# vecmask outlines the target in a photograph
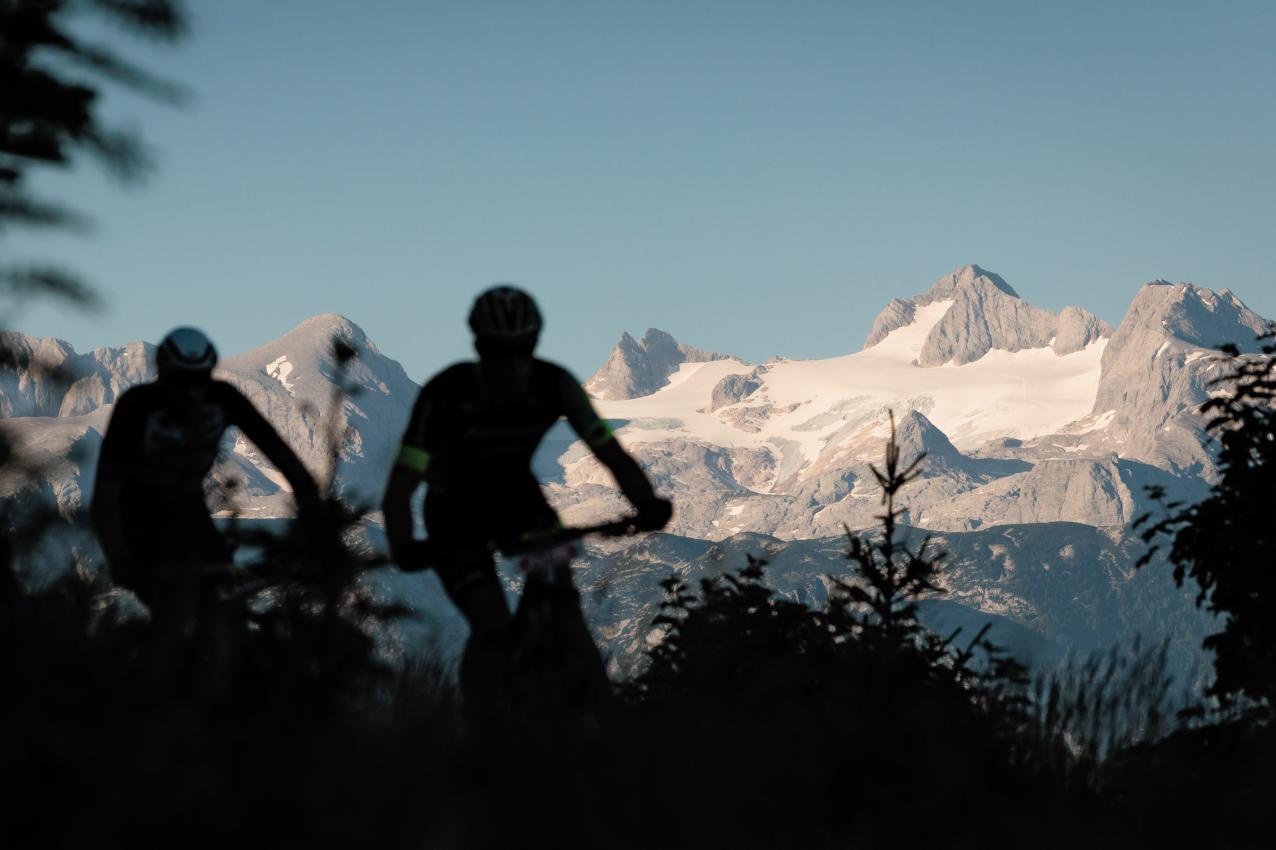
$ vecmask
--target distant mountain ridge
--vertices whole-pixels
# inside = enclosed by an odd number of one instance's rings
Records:
[[[878,316],[865,343],[866,349],[878,344],[892,332],[913,323],[917,308],[942,301],[951,301],[952,305],[928,333],[918,357],[919,366],[938,366],[951,362],[961,365],[974,362],[994,349],[1014,352],[1026,349],[1049,347],[1061,356],[1081,351],[1097,340],[1111,335],[1113,329],[1105,322],[1082,308],[1069,306],[1057,314],[1028,305],[1004,279],[975,265],[969,265],[939,279],[926,293],[907,300],[894,299]]]
[[[1095,617],[1118,616],[1135,631],[1157,621],[1137,613],[1146,602],[1191,618],[1175,591],[1151,591],[1134,573],[1129,520],[1149,507],[1145,488],[1153,483],[1180,500],[1200,497],[1214,472],[1199,410],[1224,370],[1212,348],[1227,341],[1249,350],[1268,323],[1229,291],[1158,281],[1142,286],[1115,330],[1079,307],[1053,313],[1028,305],[1005,280],[977,266],[965,266],[941,278],[922,295],[890,302],[877,318],[863,351],[824,360],[772,360],[760,365],[689,346],[654,328],[637,341],[627,333],[586,385],[623,442],[677,507],[669,532],[641,544],[590,548],[588,574],[619,590],[616,604],[639,613],[623,623],[610,613],[593,617],[618,642],[634,638],[654,592],[636,585],[666,549],[678,570],[722,569],[721,554],[759,545],[793,566],[781,584],[810,594],[830,567],[815,556],[836,550],[843,529],[875,526],[881,495],[868,465],[880,461],[892,411],[905,460],[925,453],[921,477],[902,494],[909,525],[938,533],[963,550],[948,581],[955,605],[1001,617],[1062,646],[1080,646],[1109,632]],[[319,477],[327,476],[329,438],[338,440],[337,489],[350,500],[375,507],[418,387],[353,321],[326,313],[253,350],[226,358],[216,373],[243,390]],[[68,514],[86,505],[111,405],[128,386],[153,377],[153,347],[142,342],[78,354],[64,341],[7,335],[17,368],[0,369],[0,423],[32,457],[48,464],[42,478],[21,484],[0,477],[0,498],[55,505]],[[562,422],[553,428],[533,463],[549,498],[568,524],[610,519],[627,508],[612,478]],[[215,476],[239,481],[234,504],[209,504],[250,517],[287,517],[293,508],[281,478],[248,443],[231,435]],[[346,375],[352,393],[334,407],[334,336],[359,353]],[[1101,558],[1092,576],[1083,558]]]
[[[680,343],[666,332],[652,328],[647,330],[640,342],[625,332],[602,367],[585,382],[585,388],[594,398],[609,399],[629,399],[651,394],[667,384],[670,376],[684,363],[693,363],[727,359],[726,355],[706,351]]]

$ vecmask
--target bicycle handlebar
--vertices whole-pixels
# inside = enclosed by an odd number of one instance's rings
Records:
[[[500,543],[490,541],[464,548],[470,551],[481,551],[488,554],[498,551],[507,556],[521,555],[589,536],[620,537],[636,534],[641,531],[635,516],[628,516],[617,520],[584,526],[562,527],[517,541]],[[445,550],[433,540],[412,540],[406,556],[407,564],[399,564],[400,569],[410,572],[422,571],[438,565]],[[449,550],[456,551],[456,546],[448,546]]]

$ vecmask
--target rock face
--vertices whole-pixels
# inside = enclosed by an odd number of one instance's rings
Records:
[[[1202,343],[1253,339],[1264,323],[1234,296],[1187,285],[1144,287],[1117,332],[1090,313],[1072,306],[1055,314],[1027,305],[1004,279],[971,265],[942,278],[923,296],[891,302],[881,314],[864,352],[826,361],[778,361],[756,368],[733,361],[708,363],[679,380],[677,389],[600,403],[600,410],[615,420],[621,441],[652,471],[660,485],[680,498],[671,532],[710,540],[759,532],[787,540],[818,538],[874,524],[881,494],[869,465],[879,463],[892,409],[905,459],[926,452],[922,476],[909,487],[905,500],[910,522],[938,531],[959,532],[1010,524],[1081,523],[1120,535],[1133,518],[1148,509],[1146,486],[1161,486],[1171,499],[1194,500],[1202,495],[1213,470],[1198,411],[1219,371]],[[598,521],[623,507],[606,473],[583,452],[568,453],[549,494],[574,522]]]
[[[709,352],[679,343],[669,334],[656,329],[648,329],[640,342],[625,332],[605,363],[584,385],[591,396],[601,399],[631,399],[651,394],[667,384],[670,376],[683,364],[727,359],[726,355]]]
[[[338,447],[337,489],[350,504],[375,505],[379,500],[419,387],[410,380],[398,362],[384,356],[359,326],[341,315],[325,314],[307,319],[287,334],[252,351],[225,359],[218,374],[238,387],[276,428],[316,477],[322,480],[330,473],[330,444],[334,439]],[[343,384],[348,393],[336,409],[332,402],[337,363],[331,344],[338,339],[357,354],[347,366]],[[238,438],[229,454],[247,475],[266,466],[254,447]],[[268,483],[248,490],[252,497],[266,497],[279,492],[277,476],[267,475]]]
[[[949,362],[959,365],[975,362],[994,349],[1011,352],[1050,347],[1060,356],[1083,350],[1093,342],[1110,334],[1111,328],[1092,314],[1077,307],[1067,307],[1058,315],[1028,304],[999,276],[971,264],[939,279],[928,292],[907,301],[896,299],[878,316],[865,344],[866,349],[878,344],[892,331],[912,324],[918,307],[941,302],[952,303],[927,335],[916,362],[922,366],[939,366]]]
[[[1111,336],[1113,329],[1105,322],[1089,312],[1075,306],[1067,306],[1060,312],[1054,332],[1055,336],[1051,347],[1058,355],[1065,355],[1083,350],[1099,339]]]
[[[1200,641],[1211,629],[1210,620],[1192,605],[1192,588],[1175,588],[1162,558],[1137,572],[1129,567],[1143,550],[1136,537],[1118,539],[1090,526],[1054,522],[940,534],[933,537],[934,550],[948,553],[939,579],[948,593],[923,605],[923,620],[945,636],[961,625],[966,636],[991,623],[990,639],[1028,661],[1046,665],[1070,651],[1105,649],[1136,634],[1169,638],[1172,666],[1185,673],[1200,659]],[[786,597],[817,605],[826,599],[830,576],[847,577],[846,538],[785,541],[764,534],[743,533],[713,543],[669,534],[654,534],[614,552],[589,551],[575,575],[596,637],[609,649],[615,673],[633,669],[646,648],[661,598],[659,582],[673,571],[690,584],[743,567],[747,555],[767,558],[767,580]],[[916,546],[923,534],[915,529],[902,532]]]
[[[1175,472],[1208,476],[1213,464],[1202,443],[1206,440],[1198,407],[1210,397],[1211,382],[1225,373],[1216,356],[1216,347],[1229,342],[1250,353],[1257,350],[1256,337],[1263,332],[1268,323],[1227,290],[1216,292],[1189,284],[1170,284],[1160,281],[1142,286],[1103,353],[1102,374],[1093,409],[1094,421],[1106,421],[1094,440],[1126,456]]]
[[[709,410],[713,412],[727,406],[741,402],[762,386],[756,372],[745,375],[733,374],[722,378],[714,387],[710,401]]]
[[[913,323],[916,316],[916,305],[914,301],[894,298],[887,305],[876,317],[863,348],[872,347],[883,340],[893,331]]]
[[[69,344],[57,339],[28,337],[12,332],[5,332],[0,335],[0,347],[12,361],[7,368],[0,368],[0,415],[7,417],[45,416],[74,416],[86,414],[105,404],[111,404],[128,386],[154,377],[154,346],[137,341],[118,348],[100,348],[85,354],[77,354]]]

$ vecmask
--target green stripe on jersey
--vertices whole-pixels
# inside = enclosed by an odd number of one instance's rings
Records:
[[[423,449],[405,444],[400,447],[396,461],[398,465],[411,469],[420,474],[424,475],[430,462],[430,454]]]
[[[602,419],[598,419],[586,428],[584,437],[588,445],[592,448],[597,448],[605,444],[610,440],[614,438],[614,433],[608,423]]]

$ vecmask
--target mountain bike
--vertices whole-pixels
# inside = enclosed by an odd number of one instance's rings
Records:
[[[584,619],[579,593],[572,579],[571,563],[581,552],[581,541],[588,536],[622,537],[638,533],[638,527],[632,517],[583,527],[565,527],[505,544],[486,544],[486,550],[513,558],[524,580],[522,593],[511,622],[508,647],[510,663],[509,690],[511,706],[526,719],[596,727],[612,701],[612,688],[601,654]],[[416,541],[413,560],[416,570],[434,566],[446,554],[426,541]]]

